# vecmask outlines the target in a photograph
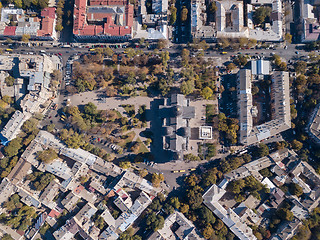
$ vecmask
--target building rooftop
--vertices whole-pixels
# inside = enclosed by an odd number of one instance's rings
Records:
[[[153,233],[149,238],[151,240],[174,240],[178,239],[183,240],[197,240],[204,239],[199,233],[196,229],[192,222],[186,218],[183,214],[177,211],[175,211],[175,212],[166,218],[164,223],[164,227]],[[176,223],[177,227],[173,227]]]
[[[189,100],[185,98],[183,94],[173,94],[170,99],[166,101],[165,105],[159,105],[159,116],[163,121],[163,140],[165,148],[173,152],[176,160],[178,159],[182,159],[183,151],[188,149],[187,145],[188,139],[191,135],[191,130],[189,126],[188,127],[188,122],[190,119],[195,117],[195,108],[189,105]]]
[[[86,0],[76,0],[74,7],[74,18],[73,33],[75,37],[80,39],[85,36],[87,37],[102,36],[114,36],[121,37],[127,36],[127,37],[132,35],[133,17],[133,6],[126,1],[121,1],[123,0],[116,1],[92,0],[87,2]]]
[[[4,139],[3,141],[10,141],[16,137],[21,131],[21,127],[26,120],[30,117],[29,114],[25,114],[18,110],[17,110],[10,119],[3,129],[2,128],[1,134]]]
[[[252,81],[252,74],[251,70],[245,69],[241,69],[238,74],[238,109],[240,129],[240,142],[245,145],[250,145],[261,141],[282,132],[291,128],[290,96],[289,81],[289,76],[288,72],[281,72],[277,71],[272,73],[271,97],[271,112],[272,120],[256,126],[253,126],[253,105],[251,89]]]
[[[25,11],[21,9],[7,8],[2,8],[1,13],[1,23],[5,26],[3,31],[0,30],[0,35],[5,36],[21,36],[24,34],[29,34],[32,39],[47,40],[52,40],[56,39],[55,22],[55,7],[46,7],[41,12],[41,18],[30,16]],[[9,26],[11,20],[15,22],[17,26]]]

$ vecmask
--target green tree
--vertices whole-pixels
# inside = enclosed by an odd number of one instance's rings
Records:
[[[183,66],[187,66],[189,64],[190,52],[188,49],[183,49],[181,53],[182,63]]]
[[[45,163],[51,163],[53,160],[58,158],[58,155],[54,149],[50,148],[47,149],[42,151],[38,153],[38,160],[39,160]]]
[[[214,233],[214,231],[211,225],[212,224],[207,224],[205,228],[203,229],[202,234],[203,235],[205,239],[210,239],[211,237]]]
[[[301,188],[298,184],[294,183],[290,183],[289,188],[290,193],[297,196],[298,197],[300,197],[303,193],[303,191],[302,186]]]
[[[157,215],[153,212],[150,214],[149,214],[146,220],[146,225],[150,227],[149,228],[153,230],[153,231],[157,231],[158,229],[162,229],[164,225],[164,219],[161,215]]]
[[[139,171],[139,176],[143,178],[148,175],[148,171],[146,169],[142,169],[140,170]]]
[[[269,149],[267,145],[262,143],[261,142],[257,148],[257,156],[259,157],[263,157],[269,155]]]
[[[37,129],[38,121],[36,119],[32,118],[24,122],[21,128],[25,133],[30,133],[35,130]]]
[[[11,235],[6,233],[6,234],[3,235],[2,240],[14,240]],[[1,2],[0,1],[0,3],[1,3]]]
[[[270,18],[272,10],[270,7],[266,7],[262,6],[255,10],[254,14],[253,15],[253,20],[255,25],[258,25],[264,23],[266,20],[266,18]]]
[[[288,221],[292,222],[290,221],[292,221],[294,216],[293,217],[293,213],[290,210],[285,208],[282,208],[277,211],[277,215],[280,219]]]
[[[210,211],[207,207],[203,206],[200,210],[199,213],[199,217],[200,221],[202,221],[203,226],[207,225],[208,224],[214,224],[216,220],[211,210]]]
[[[61,24],[57,24],[55,27],[55,29],[57,32],[61,32],[63,30],[63,26]]]
[[[167,47],[168,43],[169,42],[165,39],[161,39],[159,40],[158,41],[157,48],[159,49],[163,49]]]
[[[124,168],[122,169],[127,169],[131,168],[131,163],[128,161],[121,161],[123,162],[119,162],[119,167]]]
[[[170,198],[169,202],[175,209],[179,209],[180,207],[180,202],[178,198],[177,197],[173,197],[171,198]]]
[[[5,155],[9,157],[10,158],[17,155],[22,146],[22,139],[18,137],[16,138],[9,142],[9,143],[4,149]]]
[[[229,63],[226,68],[228,70],[226,71],[231,71],[235,69],[236,67],[237,66],[233,63]]]
[[[213,93],[212,89],[211,88],[207,86],[207,88],[206,86],[203,90],[202,88],[201,95],[204,99],[210,99],[212,97]]]
[[[287,42],[291,44],[292,40],[292,35],[290,33],[286,33],[285,35],[285,39]]]
[[[14,0],[14,4],[16,7],[17,8],[22,8],[22,0]]]
[[[170,25],[172,25],[176,22],[177,14],[177,9],[173,4],[170,8],[170,14],[171,12],[170,16],[170,20],[169,21]]]
[[[181,21],[184,22],[187,20],[188,16],[188,10],[184,5],[181,11]]]
[[[301,150],[302,146],[303,148],[303,143],[302,143],[299,141],[294,139],[291,143],[291,147],[295,150],[297,151]]]
[[[87,103],[84,107],[84,112],[89,115],[95,115],[97,111],[97,107],[94,103],[91,102]]]
[[[164,181],[164,178],[163,174],[161,174],[153,173],[152,176],[151,181],[154,187],[160,187],[160,183]]]
[[[5,78],[5,82],[8,87],[15,85],[14,84],[15,79],[11,76],[9,76]]]
[[[26,43],[29,42],[30,38],[31,38],[29,34],[23,34],[21,40],[22,41]]]
[[[297,61],[295,65],[295,70],[297,73],[304,74],[306,72],[307,68],[307,63],[304,61]]]
[[[180,89],[182,93],[182,94],[187,95],[188,95],[194,92],[195,87],[194,82],[193,80],[186,80],[188,81],[183,81],[181,85]]]
[[[209,6],[209,12],[212,14],[216,12],[217,8],[215,1],[212,1]]]

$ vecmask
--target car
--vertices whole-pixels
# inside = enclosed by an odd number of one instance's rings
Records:
[[[62,56],[62,54],[60,53],[57,54],[60,56]]]
[[[295,51],[295,54],[299,54],[299,52],[297,51]]]

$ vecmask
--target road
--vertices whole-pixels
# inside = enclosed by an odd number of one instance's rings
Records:
[[[221,51],[209,50],[211,49],[206,50],[204,56],[208,58],[213,57],[219,57],[224,61],[229,60],[230,56],[234,55],[238,53],[253,55],[257,55],[269,57],[271,53],[275,53],[287,60],[293,59],[299,57],[296,53],[295,44],[287,44],[288,48],[284,50],[284,47],[279,47],[275,50],[271,49],[248,49],[231,51],[229,50],[226,55],[221,55]],[[23,54],[31,52],[38,53],[42,50],[46,51],[47,54],[56,54],[61,53],[63,62],[64,65],[68,58],[73,55],[77,54],[81,55],[89,52],[89,48],[77,48],[79,47],[71,48],[54,47],[47,45],[49,46],[33,47],[28,47],[20,46],[15,49],[13,49],[13,53],[19,53]],[[173,44],[170,48],[164,49],[161,51],[169,51],[171,59],[181,54],[181,49],[186,45]],[[112,50],[116,53],[121,53],[126,49],[118,48]],[[306,56],[309,54],[303,50],[299,50],[299,55],[302,56]],[[154,51],[147,48],[142,48],[141,50],[147,53]],[[5,45],[1,45],[0,48],[4,51],[9,47]]]

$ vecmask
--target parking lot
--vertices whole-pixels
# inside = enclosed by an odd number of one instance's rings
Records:
[[[224,113],[227,117],[237,118],[237,95],[236,74],[227,74],[222,76],[222,80],[221,82],[224,88],[224,90],[219,101],[219,105],[220,111]]]

